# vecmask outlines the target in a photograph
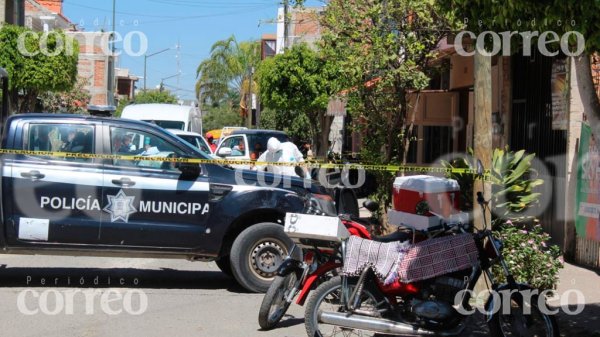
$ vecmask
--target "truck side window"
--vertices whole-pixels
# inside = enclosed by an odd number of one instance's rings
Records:
[[[24,143],[24,149],[35,151],[64,152],[71,153],[94,154],[94,127],[88,125],[66,124],[31,124],[29,128],[29,133]],[[79,158],[68,158],[57,156],[43,156],[46,158],[50,158],[54,160],[63,160],[85,162],[92,161],[92,158],[87,158],[83,157]]]
[[[225,140],[223,145],[221,146],[223,147],[227,147],[232,149],[231,157],[232,156],[244,156],[246,152],[245,145],[245,141],[243,137],[241,136],[237,136],[239,137],[232,137]]]
[[[171,158],[180,157],[181,154],[179,150],[163,139],[154,135],[141,131],[115,127],[111,127],[110,131],[111,143],[111,153],[117,155],[130,156],[130,158],[125,158],[113,159],[113,165],[118,166],[133,166],[143,168],[163,169],[170,170],[176,168],[173,162],[160,160],[163,158]]]

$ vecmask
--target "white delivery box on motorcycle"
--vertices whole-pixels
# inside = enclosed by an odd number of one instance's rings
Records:
[[[331,247],[336,243],[348,238],[351,235],[341,221],[339,217],[335,217],[295,213],[286,213],[284,229],[286,233],[294,242],[300,246],[314,247],[315,243],[318,247]]]

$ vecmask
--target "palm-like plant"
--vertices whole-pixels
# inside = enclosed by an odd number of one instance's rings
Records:
[[[527,212],[530,208],[538,206],[540,194],[536,188],[543,184],[543,180],[537,178],[537,172],[531,165],[536,154],[527,154],[524,149],[516,152],[510,151],[508,147],[504,149],[494,149],[489,179],[492,185],[492,201],[494,214],[494,228],[509,220],[516,223],[526,223],[534,219]],[[469,211],[473,206],[473,190],[476,177],[470,173],[453,173],[448,173],[448,177],[457,180],[461,187],[461,209]],[[450,162],[441,162],[445,168],[469,169],[475,172],[475,168],[468,158],[456,158]],[[469,148],[469,154],[473,156],[473,151]]]
[[[229,99],[232,91],[239,94],[242,99],[252,88],[252,92],[256,92],[254,81],[251,89],[249,85],[251,75],[250,69],[257,67],[260,60],[260,44],[256,41],[246,41],[238,43],[235,37],[232,36],[227,39],[218,41],[211,47],[211,52],[210,57],[202,61],[197,69],[197,77],[196,90],[197,96],[202,98],[202,102],[207,103],[218,104]]]

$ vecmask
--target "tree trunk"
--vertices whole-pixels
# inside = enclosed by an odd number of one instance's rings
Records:
[[[8,115],[17,114],[15,113],[20,113],[21,109],[20,98],[16,89],[14,89],[9,91],[10,100],[9,105],[9,111]]]
[[[406,91],[403,89],[399,89],[397,94],[399,98],[399,102],[396,106],[400,108],[396,113],[392,113],[389,123],[391,129],[387,136],[387,144],[386,149],[385,164],[390,163],[394,152],[394,144],[397,144],[394,139],[404,129],[405,125],[407,109]]]
[[[319,136],[319,131],[318,127],[315,123],[311,123],[311,138],[313,155],[318,157],[322,156]]]
[[[326,156],[329,146],[328,147],[329,137],[329,133],[332,122],[332,116],[327,116],[324,111],[318,114],[319,123],[320,127],[320,132],[317,131],[318,135],[319,142],[317,152],[319,156]]]
[[[403,155],[402,164],[406,166],[408,154],[409,152],[411,139],[414,127],[414,123],[416,118],[416,114],[420,100],[420,92],[417,92],[416,95],[415,106],[410,108],[412,112],[408,122],[409,124],[407,131],[403,140]]]
[[[588,123],[592,128],[595,135],[600,135],[600,101],[597,95],[593,81],[590,57],[587,53],[573,58],[575,65],[578,86],[581,99],[587,119]]]

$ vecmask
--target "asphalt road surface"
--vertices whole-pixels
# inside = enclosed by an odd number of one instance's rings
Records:
[[[215,263],[191,262],[179,260],[98,258],[84,257],[0,255],[0,336],[28,336],[51,337],[80,336],[85,337],[108,336],[148,337],[157,336],[197,336],[301,337],[305,336],[303,307],[293,304],[278,328],[270,331],[261,331],[257,321],[257,314],[263,295],[248,293],[231,278],[220,272]],[[464,332],[462,336],[488,336],[488,330],[481,318],[474,318],[475,322]]]
[[[5,336],[30,336],[51,337],[80,336],[84,337],[101,336],[236,336],[306,336],[303,320],[303,307],[293,305],[281,328],[270,331],[260,331],[257,320],[258,309],[262,300],[262,294],[251,294],[246,292],[231,279],[221,272],[214,263],[192,262],[177,260],[97,258],[82,257],[0,255],[0,335]]]

